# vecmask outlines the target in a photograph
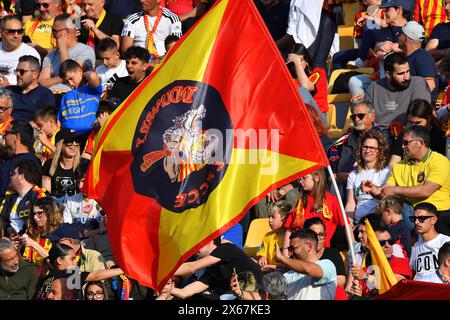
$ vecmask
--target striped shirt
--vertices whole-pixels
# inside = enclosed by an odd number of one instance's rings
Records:
[[[166,8],[163,8],[163,13],[154,36],[156,49],[159,56],[163,56],[166,53],[164,41],[170,35],[182,36],[181,22],[176,14]],[[147,48],[147,41],[148,33],[145,26],[144,19],[144,13],[142,11],[129,15],[126,19],[121,35],[123,37],[130,37],[134,39],[133,45]],[[152,28],[158,16],[151,16],[147,15],[150,31]]]
[[[415,0],[414,13],[414,20],[420,23],[424,26],[425,32],[427,37],[429,37],[433,29],[437,24],[442,23],[447,21],[446,13],[442,4],[442,0]]]

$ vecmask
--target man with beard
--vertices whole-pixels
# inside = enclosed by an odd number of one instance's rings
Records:
[[[370,84],[365,93],[365,98],[373,104],[375,112],[377,116],[377,122],[381,129],[383,134],[387,137],[390,144],[391,133],[389,131],[391,123],[396,122],[402,125],[406,124],[408,108],[411,102],[417,99],[423,99],[431,103],[431,94],[428,86],[424,78],[410,75],[410,69],[408,61],[403,53],[396,52],[386,55],[384,62],[384,66],[386,73],[386,77]],[[400,132],[392,134],[396,137]]]
[[[40,65],[39,60],[35,57],[30,55],[26,55],[19,58],[19,63],[15,71],[17,82],[17,86],[10,86],[6,88],[13,92],[13,104],[14,108],[12,112],[13,119],[31,121],[33,118],[34,114],[40,107],[48,105],[55,106],[55,99],[53,93],[48,89],[38,84],[38,79],[40,71]]]
[[[36,267],[20,258],[19,254],[12,241],[6,238],[0,239],[0,300],[31,300],[36,292],[36,288],[39,277]]]

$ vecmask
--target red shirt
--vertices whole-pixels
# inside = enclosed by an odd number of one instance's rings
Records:
[[[312,69],[309,79],[315,87],[315,91],[311,93],[318,106],[322,113],[326,113],[328,110],[328,87],[326,73],[325,69],[321,67],[316,67]]]
[[[172,11],[174,13],[178,15],[178,16],[183,15],[187,13],[193,9],[200,1],[201,0],[165,0],[165,7]]]
[[[297,207],[292,210],[285,222],[284,226],[289,229],[295,231],[303,227],[304,220],[314,217],[318,217],[324,222],[325,226],[326,237],[324,242],[325,247],[330,247],[330,241],[335,231],[337,226],[345,226],[344,222],[341,212],[337,197],[327,192],[326,191],[325,197],[325,201],[326,209],[319,213],[310,211],[314,203],[314,199],[310,194],[308,197],[308,204],[304,211],[304,217],[303,221],[299,222],[298,218]]]

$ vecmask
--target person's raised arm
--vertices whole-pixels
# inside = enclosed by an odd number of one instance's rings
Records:
[[[318,264],[311,262],[299,260],[295,260],[290,258],[285,257],[281,252],[277,243],[276,246],[276,256],[278,260],[289,268],[299,273],[305,274],[310,276],[315,279],[321,279],[323,276],[323,270]]]
[[[200,293],[208,289],[210,287],[209,286],[200,281],[196,281],[192,283],[181,289],[175,287],[171,290],[171,294],[176,297],[183,299],[187,299],[195,294]]]
[[[195,261],[187,262],[183,263],[174,274],[176,276],[185,276],[190,275],[201,269],[208,267],[217,263],[221,261],[221,259],[210,255],[209,255]]]
[[[105,280],[110,278],[124,274],[124,272],[119,268],[114,268],[112,269],[107,269],[90,272],[88,276],[86,278],[86,282],[90,282],[97,281]]]

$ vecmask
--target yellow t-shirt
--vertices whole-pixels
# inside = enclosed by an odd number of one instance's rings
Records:
[[[412,206],[422,202],[428,202],[434,204],[439,212],[450,209],[450,162],[446,157],[436,152],[431,152],[430,156],[424,160],[410,164],[406,158],[395,165],[386,183],[387,185],[407,187],[424,185],[425,181],[430,181],[440,185],[442,187],[434,192],[430,197],[425,199],[421,198],[406,198],[411,202]]]
[[[52,40],[52,30],[54,19],[46,21],[40,21],[34,29],[34,32],[31,32],[31,30],[35,24],[36,18],[25,23],[24,29],[26,34],[30,38],[32,43],[36,44],[46,49],[53,49]]]
[[[256,254],[257,257],[261,256],[265,256],[267,259],[267,263],[270,264],[277,264],[275,244],[278,242],[279,247],[282,248],[284,243],[284,233],[281,235],[277,235],[276,231],[270,231],[264,236],[262,245],[261,245]]]

